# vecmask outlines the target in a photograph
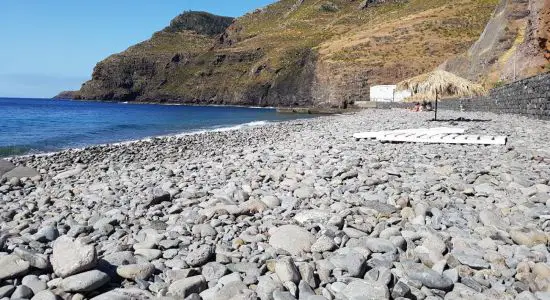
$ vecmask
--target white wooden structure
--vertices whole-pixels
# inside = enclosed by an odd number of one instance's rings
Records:
[[[407,133],[454,133],[461,134],[465,132],[465,129],[460,128],[440,127],[434,128],[425,128],[413,129],[393,130],[387,131],[369,132],[357,133],[353,135],[354,138],[359,139],[377,139],[382,138],[388,135],[394,134]]]
[[[452,128],[440,127],[438,128],[425,129],[427,128],[401,130],[359,133],[352,135],[357,139],[376,139],[385,142],[403,142],[426,143],[459,144],[471,144],[494,145],[505,145],[507,142],[507,136],[491,136],[469,135],[463,134],[466,130],[459,128]]]
[[[411,96],[411,92],[407,90],[397,91],[396,89],[396,85],[379,85],[375,86],[370,86],[370,101],[377,102],[403,102],[405,98]]]

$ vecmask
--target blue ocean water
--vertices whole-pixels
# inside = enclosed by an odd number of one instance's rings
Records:
[[[188,106],[94,102],[42,99],[24,99],[0,98],[0,157],[54,151],[70,148],[140,139],[149,137],[234,127],[239,125],[246,126],[260,125],[264,123],[311,117],[307,115],[298,115],[278,114],[275,109],[260,108],[202,106]]]

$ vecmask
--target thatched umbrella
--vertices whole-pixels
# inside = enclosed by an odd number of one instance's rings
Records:
[[[437,120],[437,102],[439,98],[450,97],[468,97],[480,95],[485,93],[485,89],[481,86],[463,78],[442,70],[436,70],[403,81],[397,84],[397,90],[410,90],[412,95],[409,99],[420,100],[431,100],[435,99],[435,120]]]

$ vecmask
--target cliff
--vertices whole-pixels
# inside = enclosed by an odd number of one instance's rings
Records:
[[[480,37],[468,51],[445,62],[439,67],[478,82],[482,83],[489,88],[538,74],[550,71],[550,0],[501,0]]]
[[[77,99],[171,102],[208,104],[237,104],[267,106],[337,106],[368,98],[368,86],[375,84],[388,84],[431,70],[451,58],[467,51],[479,37],[497,5],[498,0],[335,0],[331,1],[311,0],[282,0],[236,19],[226,18],[199,12],[187,12],[174,19],[167,28],[154,34],[151,39],[136,45],[121,53],[110,56],[95,67],[91,80],[85,83],[80,90],[70,95]]]

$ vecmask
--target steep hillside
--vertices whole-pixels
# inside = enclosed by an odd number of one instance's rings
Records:
[[[276,106],[305,105],[337,106],[368,97],[368,86],[372,84],[392,83],[437,67],[449,58],[464,52],[477,40],[495,8],[498,0],[332,0],[282,0],[234,20],[193,12],[180,15],[167,28],[157,33],[149,40],[132,47],[101,62],[95,68],[92,80],[84,84],[81,90],[74,94],[74,98],[134,101],[173,101],[191,103],[239,104]],[[212,28],[204,28],[204,24],[217,24]]]
[[[550,0],[501,0],[480,38],[467,52],[449,60],[440,67],[473,80],[483,83],[486,87],[490,87],[541,73],[550,71]]]
[[[210,50],[219,35],[233,22],[232,18],[222,17],[200,12],[188,12],[178,16],[172,20],[169,26],[156,33],[148,40],[131,47],[122,53],[113,55],[96,65],[92,75],[92,79],[84,84],[79,92],[75,94],[75,98],[84,99],[115,100],[128,101],[144,99],[156,99],[159,92],[169,81],[173,73],[199,55]]]

